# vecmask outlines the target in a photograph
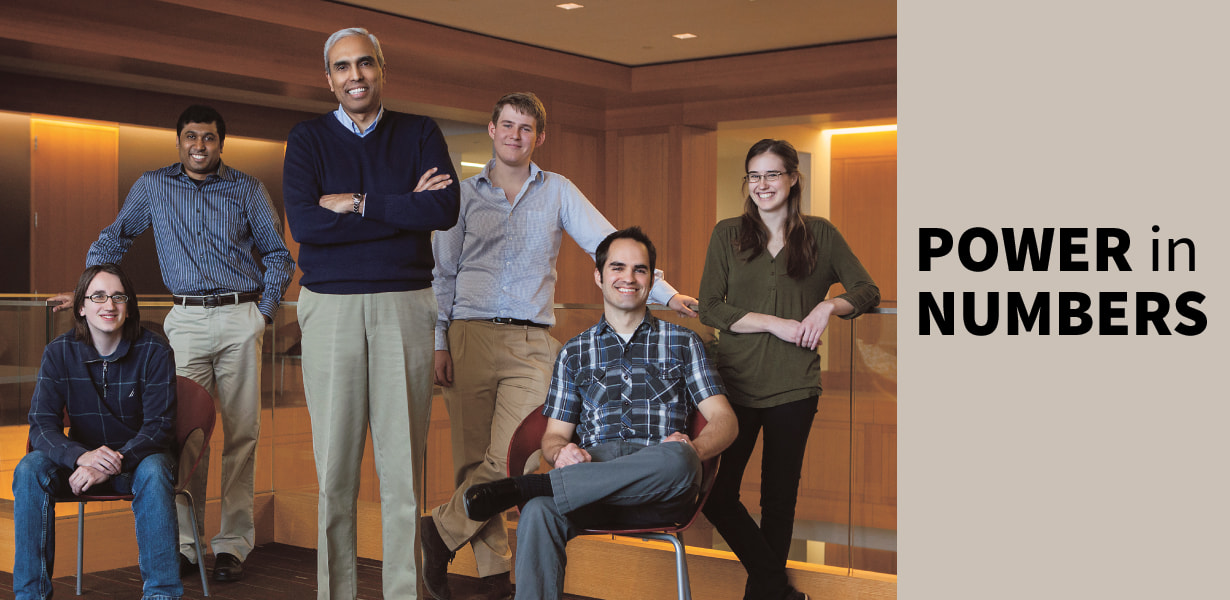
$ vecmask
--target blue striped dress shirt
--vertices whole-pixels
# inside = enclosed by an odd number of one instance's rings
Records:
[[[118,263],[136,238],[152,225],[164,284],[175,295],[205,295],[234,292],[261,292],[260,312],[271,319],[276,311],[296,266],[281,237],[280,223],[264,185],[257,179],[223,164],[199,186],[184,172],[180,162],[170,166],[144,173],[132,187],[115,222],[103,230],[88,252],[87,266],[108,262]],[[253,255],[253,250],[262,258],[263,272]]]

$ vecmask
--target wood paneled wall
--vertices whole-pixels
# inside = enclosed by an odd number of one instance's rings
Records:
[[[663,128],[637,129],[609,133],[606,171],[608,195],[604,211],[618,227],[639,225],[654,241],[658,254],[657,263],[671,283],[684,295],[697,295],[709,235],[716,222],[716,177],[717,147],[716,132],[710,129],[677,125]]]
[[[661,264],[671,282],[685,293],[696,294],[707,233],[713,226],[714,130],[719,122],[803,115],[829,121],[896,117],[896,39],[889,39],[633,68],[487,37],[323,0],[226,0],[203,5],[185,0],[115,0],[104,5],[47,0],[8,8],[0,32],[0,69],[21,73],[23,84],[0,90],[0,110],[38,112],[165,127],[189,102],[205,100],[227,115],[231,134],[282,140],[293,123],[337,106],[322,77],[321,48],[326,37],[341,26],[359,24],[380,35],[389,70],[384,96],[388,108],[473,123],[486,123],[494,99],[511,90],[532,90],[543,98],[549,112],[548,142],[537,157],[540,165],[571,177],[616,226],[643,224],[659,246]],[[597,302],[598,294],[587,282],[591,265],[569,242],[560,256],[558,302]],[[185,31],[176,26],[185,21],[199,24]]]
[[[897,131],[887,131],[836,135],[832,136],[831,153],[831,210],[832,220],[876,282],[881,292],[882,302],[895,302],[897,298],[897,251],[896,236],[897,196]]]
[[[29,259],[31,267],[30,290],[36,293],[55,293],[73,289],[81,275],[87,250],[101,229],[110,224],[117,212],[118,126],[33,119],[31,125],[31,210]]]
[[[545,143],[535,153],[534,160],[541,168],[559,173],[570,180],[610,219],[615,220],[613,214],[604,210],[607,200],[602,184],[605,152],[604,134],[601,130],[586,129],[564,124],[554,124],[554,109],[548,105],[548,133]],[[557,303],[601,303],[601,295],[592,278],[593,260],[568,237],[562,243],[556,267],[558,275],[555,298]],[[621,227],[620,222],[613,222],[614,226]]]
[[[5,248],[28,249],[30,245],[30,121],[27,116],[0,112],[0,183],[0,239],[5,240]],[[0,293],[27,293],[30,280],[30,262],[11,255],[8,260],[0,261]]]

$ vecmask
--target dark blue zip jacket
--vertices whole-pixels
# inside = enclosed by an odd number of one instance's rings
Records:
[[[142,328],[136,341],[122,340],[113,355],[101,357],[92,344],[77,341],[71,331],[56,338],[45,348],[29,414],[31,446],[65,469],[75,469],[78,457],[85,452],[105,445],[123,455],[122,471],[131,472],[146,456],[170,450],[173,444],[176,413],[176,376],[172,349],[161,336]],[[63,431],[63,416],[66,406],[72,426],[67,437]]]

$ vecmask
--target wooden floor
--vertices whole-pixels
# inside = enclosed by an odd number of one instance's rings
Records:
[[[210,580],[211,598],[222,600],[310,600],[316,596],[316,550],[282,544],[272,543],[256,547],[245,561],[245,577],[241,582],[221,583]],[[83,600],[135,599],[141,596],[141,579],[137,566],[88,574],[83,577]],[[380,561],[360,558],[358,562],[358,600],[378,600],[382,598]],[[481,587],[477,579],[450,573],[450,584],[455,600],[475,598]],[[55,598],[75,598],[75,576],[54,579]],[[185,599],[203,598],[199,574],[184,578]],[[11,573],[0,571],[0,600],[14,599]],[[583,596],[565,595],[566,600],[589,600]]]

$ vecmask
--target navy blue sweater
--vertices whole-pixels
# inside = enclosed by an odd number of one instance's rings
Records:
[[[430,241],[432,230],[447,230],[457,222],[459,210],[459,185],[442,132],[431,118],[385,110],[375,130],[362,138],[343,127],[332,113],[295,125],[288,138],[283,177],[284,201],[292,236],[300,245],[298,262],[303,274],[300,283],[318,294],[360,294],[425,289],[431,285],[434,262]],[[363,215],[339,214],[319,206],[320,197],[331,193],[367,193]],[[432,166],[452,176],[453,183],[443,190],[416,193],[412,191],[422,174]]]
[[[122,454],[122,471],[131,472],[146,456],[169,450],[173,445],[176,413],[176,373],[171,347],[162,337],[143,328],[137,341],[123,340],[111,356],[101,357],[92,344],[76,340],[72,331],[59,336],[45,348],[29,413],[31,447],[44,453],[61,468],[75,469],[77,459],[82,453],[105,445]],[[72,427],[68,436],[63,433],[63,416],[66,406]]]

